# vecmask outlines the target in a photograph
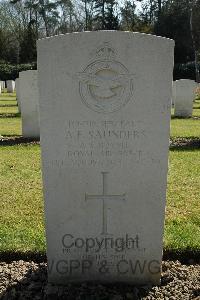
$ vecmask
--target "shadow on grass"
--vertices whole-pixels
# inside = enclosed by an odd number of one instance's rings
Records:
[[[1,251],[0,254],[0,261],[2,261],[8,263],[12,262],[13,261],[23,260],[26,261],[33,261],[37,263],[45,262],[47,261],[46,254],[45,252],[35,252],[27,251],[29,252],[15,251]]]
[[[17,112],[19,113],[0,113],[0,118],[20,118],[21,117],[21,113]]]
[[[15,104],[0,104],[0,107],[19,107]]]
[[[171,138],[170,143],[170,150],[181,150],[179,151],[186,150],[191,150],[200,149],[200,138],[194,137],[186,138],[182,137],[178,137],[176,138]],[[24,144],[31,144],[36,143],[34,144],[39,144],[40,140],[39,138],[25,138],[21,136],[11,135],[6,135],[8,136],[4,136],[0,137],[0,146],[10,146]]]
[[[196,116],[186,117],[180,117],[172,115],[171,114],[171,119],[184,120],[199,120],[200,118],[200,116]]]
[[[170,150],[176,150],[180,151],[189,150],[193,150],[200,149],[200,138],[194,137],[189,137],[191,138],[185,137],[187,138],[182,137],[179,137],[175,138],[171,138],[170,143]]]
[[[15,136],[17,135],[13,136],[12,135],[8,136],[0,138],[0,146],[11,146],[23,144],[27,145],[32,144],[39,144],[40,140],[39,138],[25,138],[21,136]]]

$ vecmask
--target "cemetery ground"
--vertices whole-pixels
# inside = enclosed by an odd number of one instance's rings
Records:
[[[15,94],[9,94],[3,93],[0,97],[0,194],[1,203],[0,216],[1,221],[0,228],[0,275],[2,271],[0,282],[0,299],[109,299],[113,300],[136,299],[200,299],[200,287],[199,283],[200,271],[198,263],[200,248],[200,206],[199,202],[200,166],[200,98],[194,102],[193,118],[183,119],[174,118],[172,109],[171,130],[171,143],[169,160],[170,164],[168,177],[167,202],[164,241],[165,257],[170,260],[163,262],[163,274],[161,287],[152,288],[148,287],[134,288],[130,286],[116,285],[107,287],[103,285],[79,285],[75,288],[71,285],[66,288],[54,287],[46,284],[46,264],[43,260],[45,256],[45,244],[43,216],[42,186],[40,164],[40,146],[38,141],[29,141],[21,139],[21,118],[17,106]],[[181,262],[171,261],[178,258]],[[55,296],[60,293],[60,297]],[[187,264],[183,265],[179,262]]]

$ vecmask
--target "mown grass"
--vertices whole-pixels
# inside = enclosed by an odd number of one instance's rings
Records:
[[[18,251],[43,251],[45,247],[44,237],[43,214],[42,187],[41,182],[40,159],[40,146],[28,145],[30,146],[16,146],[0,147],[0,162],[1,166],[0,171],[0,193],[1,205],[0,214],[1,223],[0,230],[0,251]]]
[[[2,221],[0,229],[0,251],[45,251],[45,243],[43,217],[43,207],[40,162],[40,147],[37,145],[19,146],[8,146],[0,148],[1,153],[0,158],[1,169],[0,174],[0,194],[1,202],[0,217]],[[199,204],[200,160],[200,151],[193,150],[188,151],[170,151],[170,167],[168,181],[167,205],[165,233],[165,249],[200,249],[200,208]]]
[[[172,138],[179,137],[191,138],[192,137],[200,137],[200,119],[195,119],[195,120],[191,118],[187,119],[178,119],[176,118],[171,120],[171,128],[170,135]]]
[[[21,135],[21,120],[18,116],[17,118],[18,110],[15,94],[9,94],[9,96],[6,94],[2,94],[0,97],[0,114],[9,116],[9,114],[16,114],[16,116],[10,115],[13,118],[4,118],[0,117],[0,135],[5,136],[17,136]],[[171,123],[171,138],[180,137],[200,137],[200,119],[191,119],[193,118],[186,119],[172,118]],[[200,100],[196,100],[194,104],[194,108],[193,113],[194,116],[200,116]],[[4,100],[11,98],[13,100]],[[8,106],[14,104],[17,106]]]
[[[0,136],[20,136],[22,133],[22,129],[21,118],[17,117],[5,118],[1,118],[0,116]]]
[[[0,107],[9,107],[10,105],[15,106],[17,106],[17,104],[16,100],[1,100],[1,97],[0,99]]]
[[[18,107],[17,106],[16,95],[15,93],[11,94],[3,93],[0,96],[0,136],[20,136],[22,133],[21,123],[21,119],[19,115]]]
[[[200,206],[199,202],[200,198],[200,149],[199,150],[175,151],[170,151],[170,159],[168,179],[167,200],[165,235],[165,247],[171,249],[171,248],[176,249],[200,249]]]
[[[16,98],[16,92],[12,93],[8,93],[5,91],[6,92],[2,92],[0,96],[2,98],[7,98],[5,99],[12,98]]]
[[[10,107],[6,106],[2,107],[0,104],[0,114],[14,114],[18,113],[18,107],[16,106],[8,106]]]
[[[45,243],[43,217],[42,182],[41,181],[40,158],[40,147],[37,145],[28,145],[6,146],[0,147],[0,212],[0,251],[32,251],[36,252],[45,251]],[[193,250],[200,249],[200,207],[199,203],[200,169],[200,150],[194,150],[180,151],[176,150],[170,151],[170,164],[168,180],[167,201],[166,219],[164,240],[166,249],[174,250],[178,249],[182,250],[189,249]],[[182,137],[188,138],[200,137],[200,119],[176,119],[172,118],[171,125],[171,138]],[[16,136],[21,135],[21,117],[0,117],[0,135],[5,136]],[[15,94],[7,95],[0,96],[0,112],[2,115],[11,113],[18,107],[9,105],[16,104]],[[200,114],[200,101],[196,101],[194,105],[194,116]]]
[[[196,117],[200,117],[200,100],[198,99],[196,99],[193,105],[193,116]]]

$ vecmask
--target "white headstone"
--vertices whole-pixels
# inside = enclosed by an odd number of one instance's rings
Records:
[[[4,81],[0,81],[1,89],[2,92],[5,87],[5,82]]]
[[[174,108],[175,103],[176,93],[176,81],[173,81],[172,84],[172,105]]]
[[[15,82],[16,94],[16,98],[18,106],[18,109],[20,113],[21,111],[20,96],[20,93],[19,80],[20,82],[19,78],[16,78]]]
[[[163,229],[165,210],[165,201],[168,157],[174,42],[168,39],[138,33],[105,31],[99,32],[75,33],[45,39],[38,41],[38,55],[41,125],[41,135],[47,240],[47,251],[50,281],[64,284],[70,281],[97,280],[108,282],[116,281],[143,284],[148,282],[158,284],[160,280],[160,268],[162,256]]]
[[[2,85],[2,81],[0,81],[0,95],[2,91],[3,90]]]
[[[15,89],[15,81],[11,80],[8,80],[7,83],[7,92],[9,93],[13,93]]]
[[[187,79],[182,79],[175,81],[175,110],[174,115],[178,117],[190,117],[192,116],[193,106],[193,101],[195,96],[195,92],[197,85],[195,81]]]
[[[20,100],[22,119],[22,133],[23,137],[39,138],[40,134],[39,125],[39,106],[38,101],[39,103],[38,81],[38,75],[36,70],[27,70],[29,71],[24,71],[19,73],[19,88]]]

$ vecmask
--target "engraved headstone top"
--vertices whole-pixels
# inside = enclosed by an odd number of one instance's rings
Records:
[[[100,113],[108,113],[116,111],[121,109],[130,99],[132,95],[132,90],[133,88],[131,75],[126,67],[121,63],[117,59],[117,55],[116,50],[112,48],[108,42],[105,42],[102,46],[97,48],[94,57],[94,61],[87,65],[85,69],[81,72],[77,73],[77,78],[79,82],[80,93],[83,103],[93,110]]]
[[[168,155],[173,63],[173,40],[143,34],[126,32],[101,31],[97,32],[74,33],[45,39],[38,41],[38,66],[39,76],[41,140],[47,240],[47,251],[50,281],[64,284],[70,281],[97,280],[109,282],[118,281],[142,284],[147,283],[159,283],[163,233]]]

